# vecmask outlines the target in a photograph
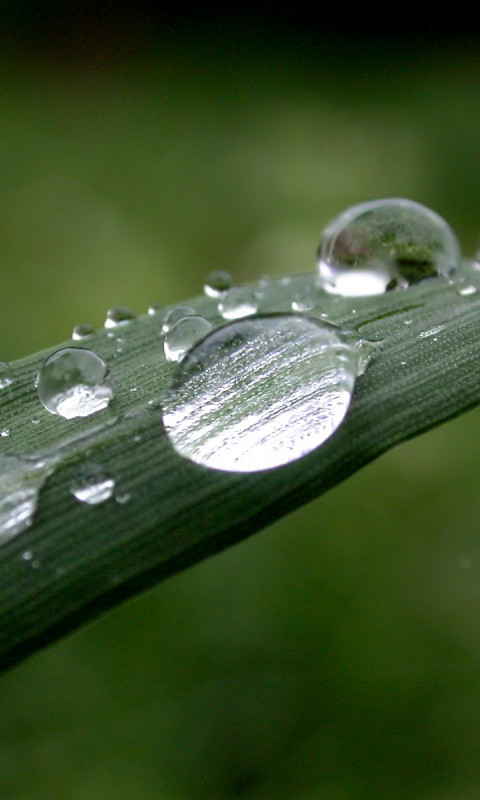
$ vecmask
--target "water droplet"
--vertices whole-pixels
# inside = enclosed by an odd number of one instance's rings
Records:
[[[221,270],[216,270],[209,273],[206,278],[204,286],[204,291],[209,297],[218,298],[226,291],[232,288],[233,284],[233,277],[227,271]]]
[[[108,310],[106,316],[104,326],[108,329],[115,328],[132,322],[136,317],[135,313],[127,306],[117,306]]]
[[[11,385],[13,381],[13,374],[12,370],[10,366],[7,362],[0,362],[0,390],[4,389]]]
[[[252,472],[286,464],[312,451],[330,437],[342,422],[349,406],[360,363],[359,349],[340,328],[320,321],[292,314],[258,316],[226,324],[211,333],[189,352],[178,368],[164,402],[163,423],[173,446],[181,455],[199,464],[218,469],[239,472]]]
[[[9,436],[10,432],[10,430],[6,428],[0,431],[0,436],[4,438]]]
[[[95,464],[88,464],[83,466],[76,478],[71,485],[71,492],[78,501],[90,505],[97,505],[101,504],[112,497],[115,489],[115,481],[108,473],[99,466]]]
[[[418,334],[418,339],[424,338],[428,338],[434,336],[438,333],[442,331],[444,327],[443,325],[439,325],[431,328]]]
[[[126,504],[130,501],[131,497],[131,493],[125,493],[120,495],[116,495],[115,498],[116,502],[122,505]]]
[[[86,338],[93,334],[94,330],[93,326],[87,323],[80,323],[73,328],[72,335],[72,340],[81,340]]]
[[[164,306],[158,303],[154,302],[148,307],[148,315],[153,316],[163,312],[164,310]]]
[[[10,455],[0,454],[0,472],[1,476],[0,489],[0,545],[5,543],[29,527],[32,521],[37,505],[39,492],[45,480],[53,471],[56,462],[55,459],[38,459],[24,460]]]
[[[103,359],[92,351],[84,348],[72,347],[58,350],[46,359],[38,375],[38,395],[45,409],[66,419],[88,416],[107,407],[113,395],[108,367]]]
[[[327,292],[344,296],[362,296],[380,294],[390,289],[404,288],[436,276],[452,276],[460,261],[460,249],[455,236],[446,222],[432,210],[410,200],[393,198],[359,204],[342,213],[324,231],[319,250],[317,264],[319,285]]]
[[[316,306],[317,300],[313,291],[309,286],[296,294],[292,301],[292,310],[298,312],[304,312],[313,310]]]
[[[21,559],[30,567],[35,570],[39,569],[41,565],[37,558],[36,560],[32,551],[30,550],[25,550],[22,554]]]
[[[458,293],[463,296],[468,296],[476,293],[477,290],[475,286],[471,284],[468,284],[464,285],[460,285],[458,289]]]
[[[242,318],[256,313],[258,307],[258,303],[256,298],[252,291],[244,287],[234,287],[226,292],[219,301],[218,310],[223,317],[228,320],[233,320]]]
[[[182,318],[176,322],[165,335],[164,346],[165,357],[170,361],[180,361],[193,346],[207,335],[212,329],[212,324],[200,316],[190,316]]]
[[[39,424],[40,421],[39,417],[32,417],[31,422],[36,425]]]
[[[183,318],[187,316],[196,316],[198,311],[188,306],[177,306],[168,311],[166,315],[161,329],[165,332],[169,331],[172,326],[178,321]]]

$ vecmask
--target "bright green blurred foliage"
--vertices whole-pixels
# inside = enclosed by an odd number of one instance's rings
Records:
[[[239,546],[167,582],[3,676],[0,685],[0,800],[230,800],[477,800],[480,793],[480,416],[474,412],[395,450],[329,494]],[[307,60],[297,46],[291,52],[273,44],[266,52],[169,44],[153,61],[53,63],[16,62],[0,68],[0,273],[1,279],[0,358],[10,360],[68,339],[74,323],[102,324],[107,307],[123,302],[142,314],[152,301],[169,304],[199,293],[207,271],[228,268],[238,280],[312,269],[320,231],[330,218],[349,205],[375,197],[406,196],[432,207],[453,225],[469,257],[480,242],[480,77],[478,56],[431,50],[389,59],[387,50],[365,65],[360,54],[331,47]]]

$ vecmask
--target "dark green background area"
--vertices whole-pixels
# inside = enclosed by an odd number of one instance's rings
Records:
[[[166,582],[4,675],[0,682],[0,800],[226,800],[478,800],[480,784],[480,415],[474,411],[393,451],[338,488],[246,542]],[[332,217],[351,204],[382,196],[406,196],[432,207],[450,221],[469,257],[480,244],[480,56],[473,40],[416,35],[396,37],[326,25],[317,29],[279,19],[269,28],[265,18],[242,26],[239,11],[233,23],[156,15],[145,4],[140,16],[125,2],[120,15],[92,16],[92,4],[73,3],[70,17],[59,3],[6,4],[0,82],[0,359],[11,360],[67,339],[74,324],[84,321],[100,326],[109,307],[123,302],[143,314],[152,301],[170,304],[200,292],[205,274],[213,268],[229,269],[238,281],[313,269],[320,231]]]

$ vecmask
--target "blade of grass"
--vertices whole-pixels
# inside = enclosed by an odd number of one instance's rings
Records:
[[[370,298],[325,298],[317,312],[379,344],[365,374],[358,379],[350,412],[338,431],[315,452],[282,468],[251,474],[238,474],[206,469],[181,458],[171,446],[161,423],[161,397],[174,367],[161,356],[161,315],[144,316],[113,331],[98,331],[81,343],[102,355],[111,366],[116,396],[108,409],[85,419],[67,421],[48,414],[40,406],[34,386],[35,377],[46,353],[40,353],[13,364],[14,383],[0,393],[0,424],[11,433],[0,440],[3,453],[21,457],[41,455],[50,460],[32,524],[0,547],[0,668],[8,667],[132,595],[242,539],[332,487],[394,445],[463,412],[480,402],[480,275],[470,266],[468,280],[477,291],[466,295],[443,279],[428,281],[414,288]],[[100,465],[115,479],[115,497],[96,507],[78,503],[70,492],[71,481],[86,461]],[[311,286],[311,276],[295,276],[288,281],[276,280],[263,290],[262,311],[286,311],[293,296]],[[221,324],[214,300],[202,296],[188,302],[216,325]]]

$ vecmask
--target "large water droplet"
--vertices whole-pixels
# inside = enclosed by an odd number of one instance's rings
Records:
[[[239,319],[254,314],[258,308],[258,302],[252,291],[244,287],[233,287],[223,294],[219,302],[218,307],[219,312],[225,319],[230,320]]]
[[[83,466],[76,478],[71,485],[71,491],[73,495],[79,502],[91,505],[97,505],[101,504],[112,497],[115,489],[115,481],[104,469],[95,464],[88,464]]]
[[[171,361],[180,361],[193,346],[203,338],[211,331],[212,327],[211,323],[201,316],[187,316],[177,321],[166,334],[164,342],[164,350],[166,358]]]
[[[218,298],[226,291],[230,289],[233,285],[233,278],[230,273],[223,270],[216,270],[209,273],[206,278],[204,286],[204,290],[206,295],[214,298]]]
[[[0,362],[0,390],[4,389],[10,385],[13,381],[13,375],[12,370],[10,366],[7,362]]]
[[[127,306],[117,306],[107,311],[104,327],[107,328],[115,328],[132,322],[136,317],[135,313]]]
[[[411,200],[393,198],[359,204],[341,213],[324,231],[319,249],[317,265],[319,285],[327,292],[344,296],[356,296],[380,294],[390,289],[404,288],[436,276],[451,276],[460,263],[460,249],[455,236],[446,222],[435,212]]]
[[[349,406],[360,361],[358,346],[341,329],[323,322],[291,314],[259,316],[230,323],[214,331],[193,348],[179,366],[164,403],[164,426],[174,448],[183,456],[199,464],[222,470],[245,472],[262,470],[286,464],[312,451],[324,442],[340,426]]]
[[[23,460],[11,455],[0,454],[0,546],[29,527],[32,521],[37,505],[39,492],[44,482],[54,469],[55,459],[41,459]]]
[[[37,389],[39,397],[46,410],[65,418],[86,417],[107,407],[113,395],[109,370],[104,360],[94,352],[84,348],[73,347],[58,350],[46,359],[39,373]]]

